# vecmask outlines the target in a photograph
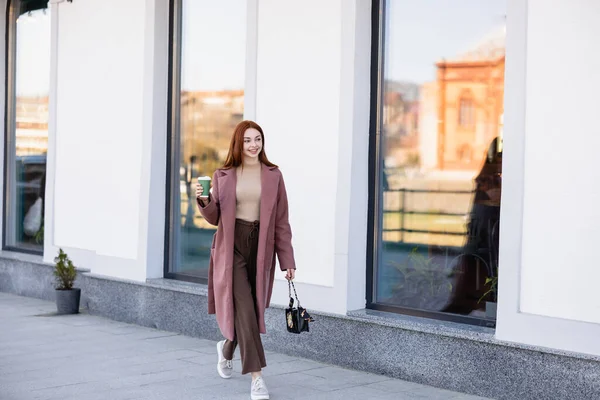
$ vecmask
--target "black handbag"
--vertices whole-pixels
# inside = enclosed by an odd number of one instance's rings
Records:
[[[288,281],[289,295],[290,299],[289,306],[285,311],[286,315],[286,324],[288,332],[298,334],[302,332],[309,332],[309,322],[313,322],[314,320],[305,309],[300,306],[300,302],[298,298],[294,284],[292,281]],[[297,307],[294,307],[294,299],[291,293],[293,287]]]

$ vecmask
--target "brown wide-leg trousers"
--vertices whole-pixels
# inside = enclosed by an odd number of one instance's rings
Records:
[[[251,372],[258,372],[267,365],[261,340],[256,309],[256,261],[258,242],[259,225],[258,221],[252,222],[236,219],[234,238],[233,281],[234,319],[235,336],[234,341],[226,340],[223,349],[224,358],[229,360],[233,359],[235,348],[239,343],[242,365],[242,375]]]

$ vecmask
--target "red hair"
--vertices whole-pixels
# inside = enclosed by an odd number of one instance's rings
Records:
[[[228,154],[225,162],[222,168],[225,169],[235,168],[242,165],[243,157],[243,151],[244,135],[247,129],[256,129],[260,133],[263,145],[258,157],[260,162],[270,167],[276,167],[276,165],[270,162],[267,157],[265,151],[265,140],[263,130],[258,124],[253,121],[247,120],[239,122],[235,129],[231,140]]]

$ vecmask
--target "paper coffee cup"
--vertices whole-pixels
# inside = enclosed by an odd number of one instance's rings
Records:
[[[210,186],[211,178],[207,176],[202,176],[204,177],[198,177],[198,183],[202,185],[203,189],[203,193],[202,196],[204,197],[208,197],[210,189]]]

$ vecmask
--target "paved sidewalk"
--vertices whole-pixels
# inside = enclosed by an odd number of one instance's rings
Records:
[[[86,314],[63,316],[52,315],[56,306],[51,302],[0,293],[0,400],[56,400],[114,400],[137,399],[181,400],[192,399],[249,399],[250,378],[236,373],[228,382],[217,376],[215,342],[118,322]],[[296,399],[350,400],[355,399],[444,399],[463,400],[480,398],[371,374],[353,371],[267,351],[268,367],[263,372],[273,400]],[[235,371],[241,371],[239,360],[235,361]]]

